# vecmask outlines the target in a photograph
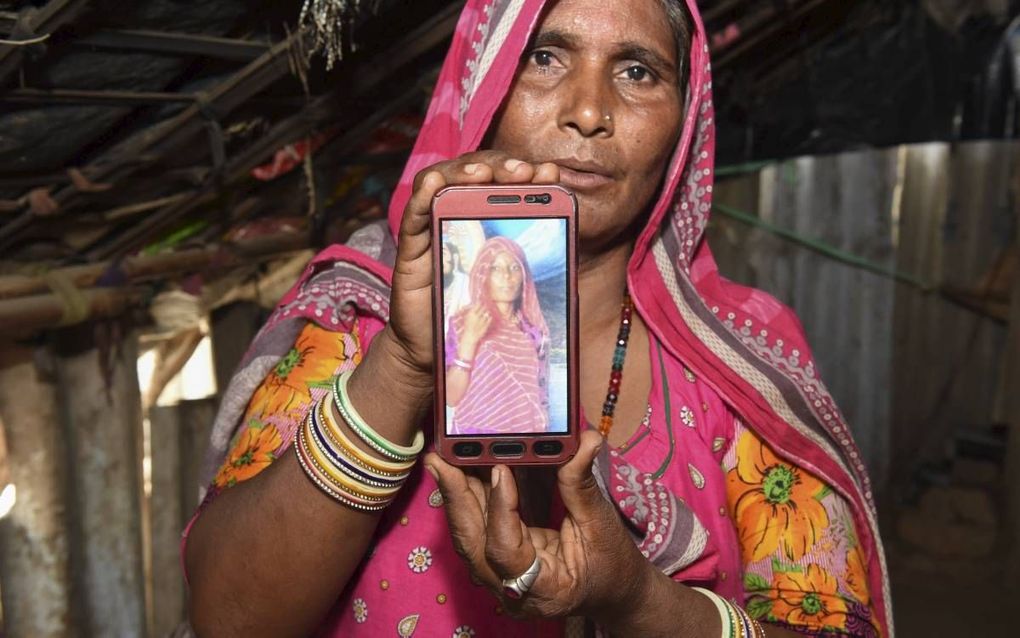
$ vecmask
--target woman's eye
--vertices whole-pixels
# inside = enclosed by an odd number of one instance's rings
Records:
[[[650,78],[651,74],[649,70],[642,66],[631,66],[625,70],[628,80],[639,82]]]
[[[553,57],[552,52],[540,50],[532,53],[532,58],[538,66],[550,66],[553,61]]]

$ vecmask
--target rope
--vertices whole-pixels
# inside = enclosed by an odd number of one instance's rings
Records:
[[[90,315],[90,305],[86,297],[67,274],[59,271],[50,271],[43,275],[43,279],[61,303],[62,309],[61,325],[71,325],[79,323],[87,319]]]
[[[45,34],[45,35],[33,38],[22,40],[12,40],[0,39],[0,45],[17,47],[22,46],[28,46],[42,43],[46,41],[50,38],[51,34]]]
[[[754,173],[758,172],[776,163],[774,160],[764,160],[762,161],[750,162],[746,163],[731,165],[720,166],[716,167],[715,174],[718,177],[722,177]]]
[[[791,242],[805,247],[832,259],[894,280],[914,287],[924,292],[934,292],[937,287],[910,273],[906,273],[858,255],[844,251],[820,240],[801,235],[794,231],[779,226],[764,220],[754,215],[723,204],[713,203],[714,209],[726,216],[746,224],[766,231]]]

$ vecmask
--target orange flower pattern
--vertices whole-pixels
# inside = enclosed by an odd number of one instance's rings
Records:
[[[851,594],[864,605],[870,603],[870,594],[867,581],[867,572],[862,559],[858,547],[847,551],[846,564],[846,584]]]
[[[306,415],[315,393],[316,398],[328,391],[333,378],[345,365],[357,365],[361,359],[360,344],[357,337],[357,325],[350,333],[332,332],[310,322],[303,328],[294,345],[269,373],[249,401],[245,417],[247,425],[237,434],[233,447],[213,480],[213,487],[219,489],[233,486],[258,474],[277,458],[285,447],[289,445],[298,426]]]
[[[347,358],[344,345],[343,333],[331,332],[310,322],[302,331],[292,348],[284,355],[254,394],[249,404],[248,417],[263,417],[288,414],[306,407],[310,399],[311,386],[328,384],[338,368]],[[351,355],[357,364],[361,355],[355,352]]]
[[[846,635],[876,637],[881,635],[871,605],[867,567],[853,527],[849,506],[844,499],[820,480],[796,465],[783,460],[753,432],[738,422],[734,434],[734,442],[724,459],[729,509],[741,547],[744,565],[745,606],[750,615],[762,621],[788,627],[800,635]]]
[[[746,430],[740,437],[737,444],[737,466],[727,473],[727,489],[731,497],[731,515],[737,526],[745,561],[754,562],[771,555],[780,547],[786,560],[799,561],[817,541],[823,529],[829,525],[828,516],[818,497],[824,495],[826,486],[794,465],[782,461],[762,441]]]
[[[827,630],[840,630],[846,628],[847,603],[839,596],[836,579],[819,566],[811,563],[804,571],[779,573],[775,581],[776,588],[772,594],[773,603],[771,616],[792,626],[804,626]]]
[[[214,479],[214,485],[218,487],[229,487],[256,475],[276,459],[276,453],[282,442],[280,434],[276,427],[253,419],[245,429],[241,431],[234,446]]]

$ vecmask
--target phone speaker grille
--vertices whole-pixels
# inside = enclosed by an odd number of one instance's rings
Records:
[[[487,203],[496,205],[503,204],[519,204],[522,198],[518,195],[490,195],[487,199]]]

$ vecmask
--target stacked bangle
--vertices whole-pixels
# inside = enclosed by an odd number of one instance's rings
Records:
[[[349,507],[370,512],[379,511],[386,508],[387,503],[376,503],[350,498],[334,489],[330,485],[329,479],[319,470],[307,456],[306,443],[303,428],[298,431],[298,439],[293,446],[302,469],[309,478],[322,491],[335,500]]]
[[[399,446],[387,440],[368,426],[349,402],[346,389],[348,373],[338,378],[333,393],[328,393],[314,404],[297,433],[294,449],[302,469],[318,488],[335,500],[347,506],[364,511],[380,511],[391,503],[407,479],[424,444],[423,432],[419,431],[411,447]],[[331,411],[334,405],[354,433],[369,446],[392,460],[384,460],[367,453],[351,440]]]
[[[315,465],[325,471],[333,484],[346,492],[369,501],[378,502],[390,499],[400,488],[402,481],[390,485],[380,484],[374,480],[370,481],[352,477],[349,472],[344,470],[351,466],[342,455],[338,455],[322,442],[321,423],[318,423],[313,411],[305,425],[302,434],[305,438],[305,446]]]
[[[712,592],[698,587],[692,587],[693,590],[709,598],[713,603],[719,614],[722,625],[721,638],[736,638],[735,629],[728,608],[726,601]]]
[[[694,586],[693,589],[711,600],[719,613],[722,626],[721,638],[766,638],[763,628],[756,620],[750,617],[744,609],[737,605],[708,590]]]
[[[345,421],[365,443],[384,456],[399,462],[413,462],[424,448],[424,435],[422,431],[418,431],[411,446],[403,446],[395,444],[379,434],[365,422],[351,403],[347,391],[347,384],[352,372],[348,371],[337,376],[334,382],[333,392],[335,404]]]
[[[346,434],[334,418],[331,410],[332,404],[332,395],[327,395],[316,407],[320,420],[325,426],[325,433],[331,443],[339,448],[339,452],[360,469],[368,473],[379,481],[396,480],[405,480],[414,462],[393,463],[373,457],[360,449]]]

